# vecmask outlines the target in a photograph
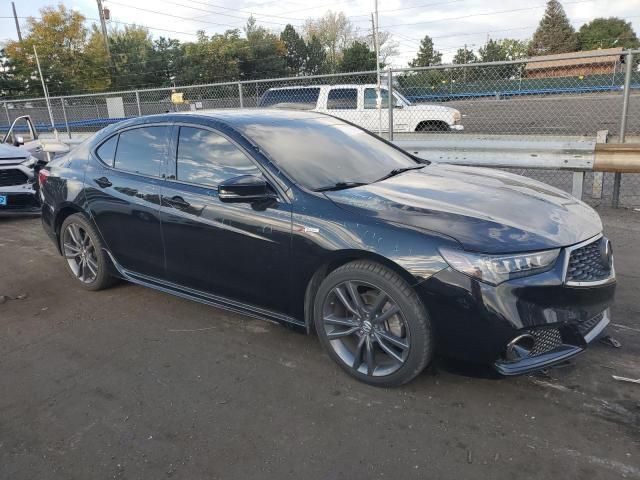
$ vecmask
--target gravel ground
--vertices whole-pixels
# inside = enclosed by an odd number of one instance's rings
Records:
[[[0,479],[253,479],[276,478],[334,479],[589,478],[640,478],[640,385],[614,381],[612,375],[640,378],[639,211],[602,211],[607,230],[614,243],[619,289],[609,332],[623,344],[620,350],[598,343],[568,365],[534,376],[505,379],[492,379],[485,370],[438,360],[413,383],[393,391],[368,387],[345,376],[321,350],[316,338],[126,283],[98,293],[84,292],[74,285],[37,219],[0,220],[0,296],[0,356]]]

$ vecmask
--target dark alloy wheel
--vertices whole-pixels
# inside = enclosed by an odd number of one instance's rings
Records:
[[[377,385],[390,386],[403,384],[415,377],[427,364],[431,355],[431,335],[426,311],[414,291],[395,272],[373,262],[357,261],[348,264],[332,272],[321,285],[315,304],[315,326],[323,345],[333,359],[350,374],[363,381]]]
[[[108,271],[108,260],[102,246],[100,239],[91,223],[81,214],[75,214],[66,218],[60,229],[60,243],[61,251],[66,260],[68,270],[83,288],[90,290],[98,290],[108,286],[114,281]]]

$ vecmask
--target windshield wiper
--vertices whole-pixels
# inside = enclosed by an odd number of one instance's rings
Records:
[[[338,182],[333,185],[318,188],[313,191],[317,192],[334,191],[346,189],[361,186],[368,184],[364,182]]]
[[[425,167],[425,165],[416,165],[418,166],[407,167],[394,169],[384,176],[375,181],[378,182],[392,177],[405,172],[408,171],[421,169]]]

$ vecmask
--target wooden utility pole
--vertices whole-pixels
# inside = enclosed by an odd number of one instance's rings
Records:
[[[22,37],[19,23],[16,11],[15,3],[12,0],[12,8],[18,37],[19,42],[22,42]]]
[[[99,16],[103,38],[106,50],[110,59],[110,51],[108,39],[108,35],[102,2],[102,0],[96,0],[99,12]]]

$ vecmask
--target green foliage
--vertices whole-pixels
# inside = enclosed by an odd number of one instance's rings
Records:
[[[365,42],[355,41],[352,45],[343,51],[342,59],[339,66],[340,71],[345,72],[368,71],[377,69],[376,62],[376,57],[375,52],[371,50]]]
[[[42,95],[42,90],[33,52],[34,44],[37,49],[42,68],[42,72],[50,93],[53,95],[86,88],[87,83],[103,88],[109,87],[109,78],[104,69],[106,67],[103,47],[96,44],[93,35],[89,38],[89,31],[84,25],[85,17],[76,11],[70,10],[61,4],[56,7],[43,7],[40,11],[40,20],[29,16],[22,42],[10,41],[5,44],[5,54],[10,60],[13,75],[29,94]]]
[[[15,68],[10,58],[6,56],[4,49],[0,49],[0,96],[7,97],[12,97],[17,96],[22,92],[24,88],[20,79],[16,77]]]
[[[427,34],[421,42],[416,58],[408,64],[412,67],[423,67],[441,64],[442,60],[442,54],[434,49],[433,40]]]
[[[293,26],[288,23],[280,35],[280,39],[283,43],[285,48],[285,59],[289,75],[299,75],[303,74],[307,60],[307,45],[302,37],[298,34]]]
[[[636,34],[632,27],[631,23],[619,18],[613,17],[608,18],[597,18],[588,23],[582,25],[577,35],[579,48],[581,50],[591,50],[603,48],[621,47],[628,48],[638,48],[640,43]]]
[[[475,53],[470,49],[465,48],[461,48],[457,50],[457,51],[453,59],[453,64],[466,64],[475,63],[477,60]]]
[[[549,0],[547,4],[545,12],[533,36],[529,49],[529,55],[534,56],[573,52],[577,50],[578,44],[577,37],[574,29],[569,21],[563,8],[558,0]]]
[[[307,55],[304,68],[305,74],[310,75],[323,74],[328,72],[329,67],[326,58],[326,52],[318,37],[312,36],[307,43]]]
[[[254,18],[250,17],[245,28],[246,40],[246,49],[241,57],[240,70],[240,74],[243,79],[253,79],[285,76],[287,72],[287,66],[285,58],[286,49],[284,43],[276,36],[263,27],[257,25]]]

